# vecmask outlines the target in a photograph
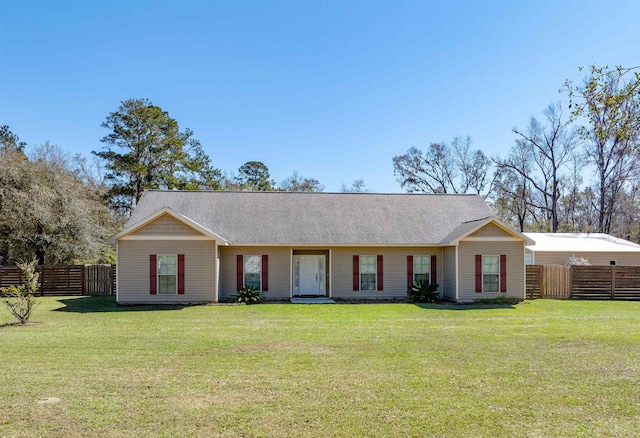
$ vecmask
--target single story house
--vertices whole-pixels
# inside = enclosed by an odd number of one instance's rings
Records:
[[[526,246],[526,264],[541,264],[546,265],[553,264],[566,265],[571,257],[579,257],[587,259],[591,265],[612,265],[635,266],[640,265],[640,245],[603,233],[522,233],[526,236],[535,241],[535,244]]]
[[[476,195],[418,194],[168,191],[157,190],[144,193],[123,231],[107,240],[117,248],[117,302],[124,304],[147,303],[184,303],[229,301],[243,287],[252,286],[262,291],[266,299],[279,300],[302,296],[360,299],[404,299],[409,283],[422,279],[439,284],[439,291],[448,299],[461,302],[501,296],[525,297],[525,246],[534,242],[496,218],[481,197]]]

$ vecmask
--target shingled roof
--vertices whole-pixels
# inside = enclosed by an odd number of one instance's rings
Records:
[[[194,191],[146,191],[135,209],[125,229],[134,227],[164,208],[189,219],[234,245],[250,244],[353,245],[437,245],[463,224],[489,217],[493,214],[479,195],[336,193],[256,192]]]

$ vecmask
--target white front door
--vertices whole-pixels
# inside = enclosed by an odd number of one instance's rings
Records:
[[[294,255],[294,295],[325,296],[325,255]]]

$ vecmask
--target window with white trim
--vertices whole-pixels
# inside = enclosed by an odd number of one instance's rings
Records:
[[[360,291],[372,291],[376,290],[376,279],[377,273],[376,256],[359,256],[360,270],[359,268],[360,276]]]
[[[430,281],[431,257],[429,256],[414,256],[413,259],[414,264],[413,271],[414,281],[424,281],[428,283]]]
[[[482,264],[482,276],[483,292],[499,292],[499,269],[500,263],[499,256],[495,255],[483,255]]]
[[[258,255],[245,255],[243,261],[244,287],[252,287],[257,290],[261,290],[262,262],[262,256]]]
[[[157,255],[157,293],[160,294],[170,295],[177,294],[177,255]]]

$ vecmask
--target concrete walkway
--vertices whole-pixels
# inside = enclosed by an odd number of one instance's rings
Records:
[[[316,297],[318,298],[312,297],[308,298],[302,297],[294,297],[290,299],[290,303],[297,304],[335,304],[335,301],[333,299],[326,297]]]

